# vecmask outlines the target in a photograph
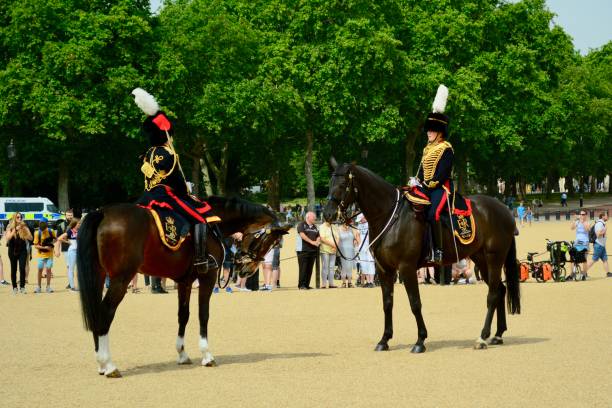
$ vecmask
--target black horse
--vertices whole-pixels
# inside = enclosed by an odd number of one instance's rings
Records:
[[[221,241],[208,230],[207,251],[216,264],[204,273],[193,267],[193,243],[189,236],[178,249],[172,250],[162,244],[154,218],[148,210],[133,204],[120,204],[107,207],[102,210],[87,214],[79,231],[77,252],[78,276],[83,317],[86,329],[92,330],[99,373],[111,377],[121,377],[120,373],[111,360],[108,334],[117,308],[125,294],[129,283],[137,272],[153,276],[172,278],[178,283],[179,310],[178,315],[179,327],[176,345],[179,364],[190,364],[190,360],[184,349],[185,328],[189,318],[189,302],[194,279],[199,278],[200,349],[203,355],[202,365],[212,366],[216,363],[209,349],[207,332],[210,299],[225,253]],[[269,248],[288,230],[290,226],[280,226],[274,213],[263,206],[235,198],[210,197],[208,201],[222,220],[220,227],[223,236],[227,237],[237,232],[245,233],[240,249],[242,254],[238,272],[241,277],[253,274]],[[105,276],[110,276],[110,285],[103,298],[103,285]]]
[[[403,197],[398,189],[367,169],[353,164],[338,165],[333,158],[330,163],[334,170],[330,183],[329,199],[323,214],[328,219],[333,219],[338,215],[346,217],[346,212],[350,205],[356,202],[368,221],[371,249],[376,261],[376,270],[380,279],[383,298],[383,308],[385,316],[384,333],[376,347],[376,351],[389,350],[388,341],[393,337],[392,316],[394,284],[398,270],[403,281],[418,328],[418,339],[411,352],[420,353],[425,351],[424,341],[427,337],[427,331],[421,312],[421,303],[416,270],[424,264],[422,253],[426,228],[426,222]],[[507,329],[504,297],[507,293],[500,274],[504,266],[508,290],[507,297],[508,309],[511,314],[520,313],[519,273],[516,258],[515,232],[516,228],[513,216],[503,204],[494,198],[479,195],[470,197],[477,227],[476,236],[471,244],[458,246],[459,259],[470,257],[480,269],[483,280],[488,284],[487,311],[483,329],[474,348],[487,348],[486,340],[490,337],[493,314],[497,309],[497,331],[490,344],[503,344],[502,335]],[[443,239],[444,248],[453,248],[444,252],[444,263],[448,264],[457,261],[450,232]]]

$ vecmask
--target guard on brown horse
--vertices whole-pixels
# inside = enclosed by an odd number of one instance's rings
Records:
[[[178,235],[184,238],[189,232],[190,224],[194,227],[193,239],[195,247],[195,265],[201,265],[207,262],[205,248],[207,217],[209,221],[212,214],[210,205],[190,194],[178,156],[173,147],[174,126],[163,111],[161,111],[154,97],[139,87],[132,91],[136,104],[148,115],[142,126],[143,132],[149,137],[150,147],[144,155],[141,170],[145,177],[144,184],[145,192],[136,203],[142,206],[157,211],[170,210],[179,219],[171,221],[175,225],[179,225]]]
[[[451,144],[445,140],[448,136],[449,117],[444,114],[448,90],[445,86],[441,85],[438,90],[433,106],[433,112],[428,115],[424,127],[427,134],[428,144],[424,149],[416,180],[412,178],[408,186],[418,189],[415,193],[423,193],[429,198],[422,203],[430,206],[427,211],[427,219],[431,227],[434,247],[431,262],[442,265],[443,254],[442,239],[443,233],[440,215],[446,209],[448,196],[453,194],[453,184],[451,178],[454,153]]]

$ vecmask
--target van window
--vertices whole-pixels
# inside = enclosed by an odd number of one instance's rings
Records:
[[[55,213],[59,213],[59,209],[54,205],[47,205],[47,212]]]
[[[42,212],[44,209],[44,204],[36,202],[23,202],[19,203],[13,202],[5,202],[5,212]]]

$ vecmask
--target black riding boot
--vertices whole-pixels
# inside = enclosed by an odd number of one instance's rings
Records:
[[[161,282],[161,278],[157,277],[151,277],[151,292],[155,294],[162,294],[169,293],[162,287]]]
[[[194,230],[194,265],[198,266],[207,263],[205,248],[206,242],[207,225],[204,223],[200,223],[195,225]]]
[[[433,243],[434,245],[432,262],[439,265],[443,265],[443,258],[442,225],[442,221],[434,221],[432,227]]]

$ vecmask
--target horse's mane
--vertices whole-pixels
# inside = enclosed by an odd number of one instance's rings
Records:
[[[277,220],[276,214],[265,206],[258,204],[236,197],[229,198],[220,196],[210,196],[205,200],[214,208],[223,208],[229,211],[235,211],[246,217],[251,217],[256,218],[265,215],[269,216],[275,220]]]

